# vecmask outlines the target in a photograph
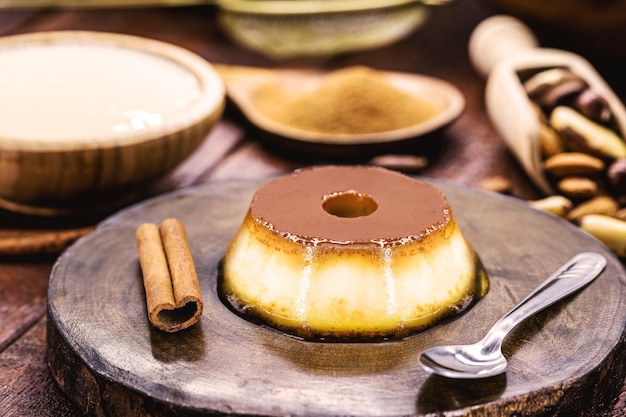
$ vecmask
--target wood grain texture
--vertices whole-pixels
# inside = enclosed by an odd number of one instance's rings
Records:
[[[19,337],[38,320],[45,315],[46,307],[46,293],[51,263],[43,261],[30,263],[14,261],[0,265],[0,353]]]
[[[402,341],[373,344],[307,343],[256,325],[235,315],[219,301],[216,288],[217,266],[225,248],[242,219],[258,181],[217,183],[181,191],[144,202],[107,220],[96,231],[62,254],[51,276],[49,291],[49,360],[52,372],[61,387],[82,409],[97,415],[123,416],[132,413],[151,416],[228,414],[239,415],[419,415],[572,415],[597,415],[614,396],[624,377],[624,347],[622,336],[626,322],[626,279],[622,265],[609,251],[568,223],[532,209],[517,200],[437,182],[448,196],[462,229],[479,254],[491,279],[490,293],[464,316]],[[579,293],[521,325],[505,344],[505,354],[511,359],[507,375],[476,383],[459,383],[426,374],[416,361],[420,351],[435,344],[476,341],[498,318],[564,262],[583,249],[601,252],[610,260],[607,269],[596,281]],[[160,333],[148,325],[133,232],[140,222],[157,222],[174,214],[186,224],[206,307],[198,325],[175,335]]]
[[[0,415],[5,416],[70,417],[82,417],[83,413],[75,408],[67,399],[52,378],[47,366],[45,345],[46,321],[45,316],[37,320],[32,327],[19,340],[4,351],[0,357]],[[15,386],[21,389],[10,389]]]

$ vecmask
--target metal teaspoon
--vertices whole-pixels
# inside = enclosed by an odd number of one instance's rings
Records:
[[[438,346],[426,350],[420,354],[419,362],[426,371],[446,377],[464,379],[474,379],[491,377],[503,373],[507,367],[507,361],[501,350],[503,340],[516,326],[529,317],[562,299],[594,280],[606,266],[606,260],[602,255],[592,252],[584,252],[577,255],[561,267],[500,319],[495,323],[482,340],[474,344],[465,345]]]

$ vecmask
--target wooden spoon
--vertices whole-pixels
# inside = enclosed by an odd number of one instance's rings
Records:
[[[55,230],[56,229],[40,229],[22,230],[0,229],[0,256],[31,255],[40,255],[45,254],[52,255],[56,255],[63,251],[66,247],[78,239],[94,230],[92,226],[81,227]]]
[[[540,48],[534,35],[527,26],[517,19],[507,15],[497,15],[484,20],[475,29],[470,38],[469,45],[470,58],[477,71],[487,78],[485,94],[485,102],[486,110],[492,122],[537,187],[546,194],[553,194],[553,189],[544,175],[540,147],[540,120],[523,86],[520,75],[528,72],[560,67],[567,68],[585,80],[588,86],[607,101],[618,128],[622,133],[626,132],[626,110],[614,92],[588,61],[576,54],[558,49]]]
[[[392,86],[413,96],[421,102],[427,102],[433,115],[416,124],[398,129],[379,132],[351,134],[344,133],[318,132],[299,128],[279,122],[266,115],[259,106],[259,93],[263,86],[271,85],[293,94],[310,92],[320,87],[327,78],[329,71],[298,69],[269,69],[215,64],[214,66],[221,75],[226,85],[228,95],[248,120],[262,130],[289,140],[328,145],[358,145],[382,143],[391,144],[395,142],[420,137],[444,127],[456,119],[463,111],[465,104],[465,98],[456,87],[445,81],[432,77],[409,73],[376,71]]]

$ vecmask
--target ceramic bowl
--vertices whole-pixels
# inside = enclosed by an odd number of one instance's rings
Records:
[[[225,100],[225,86],[211,64],[190,51],[161,41],[120,34],[78,31],[58,31],[18,35],[0,38],[0,88],[3,92],[0,109],[0,206],[14,210],[38,214],[45,214],[106,204],[133,192],[173,170],[203,142],[222,113]]]
[[[223,32],[237,43],[248,49],[258,52],[274,60],[285,60],[297,58],[324,57],[344,53],[375,48],[390,44],[406,36],[421,26],[427,19],[431,6],[448,3],[449,0],[230,0],[219,3],[218,23]]]

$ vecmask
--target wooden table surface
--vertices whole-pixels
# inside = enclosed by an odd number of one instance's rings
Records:
[[[467,57],[467,40],[475,25],[491,13],[473,0],[462,0],[435,10],[426,24],[412,35],[388,47],[330,58],[278,63],[236,46],[219,32],[215,23],[215,10],[212,6],[164,8],[13,10],[0,11],[0,35],[68,29],[113,31],[150,37],[182,46],[215,63],[264,66],[310,66],[332,69],[358,64],[389,70],[414,72],[438,77],[458,85],[467,100],[467,107],[461,118],[436,138],[437,145],[419,144],[409,153],[427,156],[430,163],[419,174],[477,188],[483,180],[493,176],[504,176],[513,183],[513,195],[522,199],[533,199],[539,196],[490,124],[484,112],[483,101],[484,81],[476,75]],[[56,255],[26,255],[0,257],[0,416],[42,416],[73,417],[82,415],[65,397],[50,376],[46,362],[46,294],[49,275]],[[301,155],[268,146],[258,133],[233,112],[228,112],[200,149],[173,173],[150,190],[151,195],[192,184],[221,180],[264,177],[307,165],[331,162],[327,159]],[[0,228],[20,228],[25,230],[53,227],[44,220],[18,217],[0,211]],[[605,416],[626,416],[626,386],[606,408]],[[98,219],[79,217],[71,220],[81,227]],[[626,98],[626,89],[620,91],[614,83],[618,95]],[[341,162],[364,162],[355,159]]]

